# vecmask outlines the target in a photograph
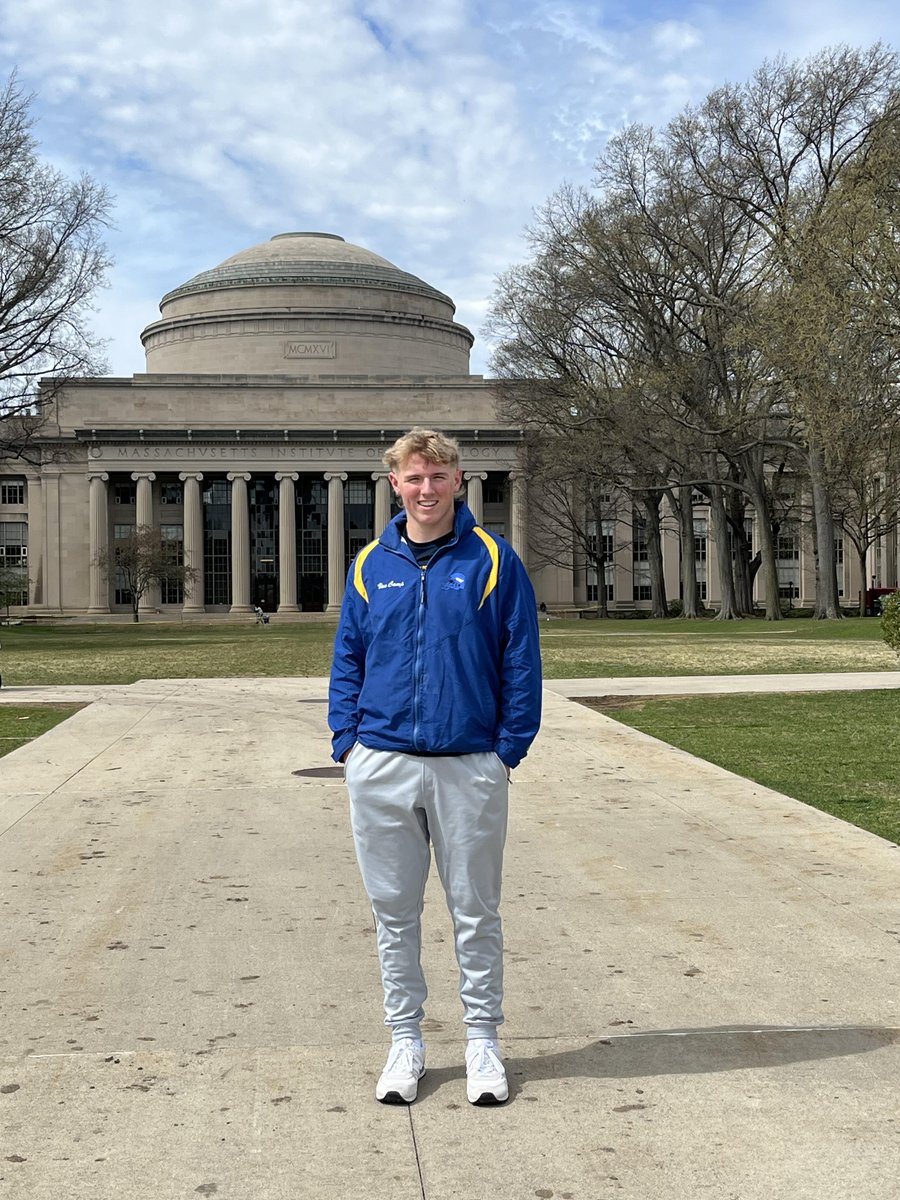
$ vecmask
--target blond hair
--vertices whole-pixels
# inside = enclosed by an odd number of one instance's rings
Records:
[[[383,463],[395,474],[412,456],[417,455],[432,463],[449,465],[455,470],[459,468],[460,448],[456,440],[438,431],[417,427],[398,439],[384,454]]]

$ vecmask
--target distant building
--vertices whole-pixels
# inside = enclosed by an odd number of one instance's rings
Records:
[[[198,572],[186,596],[176,584],[141,599],[142,610],[182,617],[252,612],[255,605],[282,613],[337,611],[348,565],[357,551],[381,532],[394,510],[382,453],[398,434],[419,423],[448,431],[461,441],[467,501],[485,527],[509,539],[529,567],[540,600],[559,608],[593,605],[602,586],[613,610],[649,607],[650,582],[646,543],[627,503],[598,531],[612,557],[601,582],[574,550],[565,561],[548,562],[535,547],[548,540],[529,536],[529,491],[522,433],[497,419],[491,381],[469,374],[470,331],[456,322],[452,299],[377,255],[329,233],[288,233],[241,252],[163,296],[160,319],[142,332],[147,372],[130,377],[71,380],[59,391],[39,435],[40,467],[0,462],[0,562],[12,611],[37,616],[128,613],[131,599],[121,581],[98,566],[103,550],[138,524],[156,527],[171,543],[173,556]],[[782,596],[801,606],[814,595],[813,557],[799,531],[783,529],[779,545]],[[697,572],[703,601],[716,604],[714,553],[703,504],[695,510]],[[663,523],[663,551],[669,600],[679,595],[679,541],[674,523]],[[879,582],[897,583],[897,537],[878,552]],[[843,591],[852,604],[857,586],[847,574]],[[20,593],[7,583],[20,573]]]

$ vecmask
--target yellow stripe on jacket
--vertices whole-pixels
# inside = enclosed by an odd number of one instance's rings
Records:
[[[353,582],[356,589],[363,599],[368,603],[369,599],[367,590],[363,582],[362,575],[362,569],[365,562],[370,553],[374,550],[379,543],[378,538],[365,546],[357,555],[354,566]]]
[[[497,585],[499,572],[499,548],[494,538],[479,526],[475,526],[473,532],[485,545],[491,560],[491,568],[478,609],[480,609]]]

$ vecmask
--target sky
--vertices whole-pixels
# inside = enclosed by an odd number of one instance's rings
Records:
[[[231,0],[0,0],[0,76],[16,68],[21,85],[34,95],[35,130],[43,157],[71,177],[86,172],[109,188],[116,202],[107,243],[116,262],[96,303],[92,328],[105,339],[110,373],[127,376],[145,370],[140,331],[157,317],[160,297],[201,271],[282,231],[328,231],[370,249],[453,297],[458,319],[476,335],[471,371],[488,375],[491,346],[481,331],[499,273],[529,256],[524,234],[537,208],[564,183],[591,186],[594,165],[610,136],[632,121],[659,126],[722,83],[746,80],[766,57],[803,58],[833,44],[867,46],[879,40],[900,49],[900,7],[892,0],[710,0],[706,3],[600,0]]]

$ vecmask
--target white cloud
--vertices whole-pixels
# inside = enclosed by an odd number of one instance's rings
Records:
[[[653,45],[663,58],[677,57],[685,52],[701,45],[703,39],[699,30],[692,25],[679,21],[665,21],[656,26],[651,32],[651,40]]]

